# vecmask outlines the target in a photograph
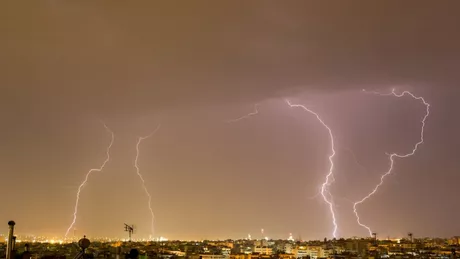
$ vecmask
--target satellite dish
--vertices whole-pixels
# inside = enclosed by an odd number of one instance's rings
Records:
[[[85,238],[87,237],[85,235],[83,238],[78,241],[78,245],[83,249],[87,249],[90,245],[92,243],[88,240],[90,239]]]

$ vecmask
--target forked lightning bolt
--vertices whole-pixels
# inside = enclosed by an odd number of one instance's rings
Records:
[[[104,169],[105,165],[109,162],[110,158],[110,150],[113,144],[115,137],[113,132],[104,124],[104,126],[106,130],[111,136],[111,140],[109,145],[106,150],[106,158],[102,164],[99,168],[94,168],[89,170],[86,175],[84,180],[80,185],[77,192],[75,205],[74,209],[73,220],[71,224],[67,230],[65,234],[66,238],[68,234],[74,225],[75,225],[77,217],[80,194],[83,188],[86,184],[92,172],[100,172]]]
[[[139,156],[140,152],[139,148],[142,141],[149,138],[155,134],[158,130],[159,130],[160,126],[159,124],[156,129],[151,133],[148,135],[143,137],[139,137],[136,146],[136,156],[134,162],[134,167],[136,168],[136,172],[140,179],[142,183],[143,188],[145,192],[148,197],[148,207],[150,211],[151,215],[151,234],[153,238],[154,232],[154,214],[153,210],[151,206],[151,200],[152,198],[145,184],[145,181],[141,173],[140,174],[140,169],[138,163]]]
[[[237,122],[241,120],[246,119],[250,117],[258,114],[258,104],[255,104],[254,107],[254,111],[243,116],[235,119],[228,120],[225,122],[229,123],[232,123]]]
[[[331,147],[331,153],[329,157],[330,164],[329,171],[326,176],[324,181],[321,186],[321,192],[320,192],[322,196],[324,201],[328,204],[329,208],[332,218],[332,222],[334,227],[333,230],[332,235],[335,239],[337,237],[337,233],[338,227],[335,214],[333,201],[332,199],[332,195],[329,191],[328,187],[334,182],[334,177],[333,173],[334,167],[334,163],[333,159],[336,153],[335,148],[334,139],[332,131],[317,113],[309,109],[303,105],[297,104],[293,104],[288,100],[285,102],[291,107],[301,108],[306,111],[314,115],[317,119],[327,130],[329,134]]]
[[[330,137],[331,143],[331,155],[329,156],[329,160],[331,165],[328,173],[326,176],[325,182],[321,185],[320,193],[317,193],[322,195],[324,201],[328,204],[332,217],[332,222],[334,227],[332,235],[335,237],[337,236],[337,231],[338,227],[334,210],[334,207],[332,199],[332,195],[328,189],[328,188],[335,180],[333,174],[334,165],[333,160],[336,152],[335,149],[334,140],[333,136],[332,131],[325,123],[318,114],[309,109],[302,105],[295,104],[291,104],[288,100],[285,100],[287,104],[291,107],[299,107],[312,114],[316,116],[316,117],[320,122],[328,131]],[[256,103],[254,112],[252,112],[236,119],[229,120],[226,122],[231,123],[236,122],[241,120],[246,119],[257,114],[258,114],[257,104]]]
[[[353,207],[356,218],[359,225],[365,228],[369,231],[369,235],[372,236],[372,230],[366,225],[361,222],[359,215],[357,211],[357,206],[364,202],[377,192],[379,188],[384,182],[385,177],[392,173],[394,165],[394,158],[406,158],[411,156],[415,154],[419,146],[419,145],[423,144],[424,140],[424,131],[426,120],[430,113],[430,104],[426,102],[424,98],[416,96],[409,91],[405,91],[398,95],[393,88],[392,93],[384,94],[377,92],[371,92],[371,93],[383,96],[394,96],[399,98],[407,95],[413,98],[413,99],[421,101],[426,107],[426,112],[421,122],[422,124],[420,136],[420,140],[415,144],[411,152],[405,154],[401,154],[395,153],[389,154],[390,165],[388,170],[381,176],[380,181],[376,186],[370,193],[360,200],[354,203]]]

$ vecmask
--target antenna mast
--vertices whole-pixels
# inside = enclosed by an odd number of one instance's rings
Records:
[[[126,230],[129,234],[129,242],[131,242],[131,237],[134,231],[134,225],[129,225],[125,223],[124,222],[125,228],[125,232]]]

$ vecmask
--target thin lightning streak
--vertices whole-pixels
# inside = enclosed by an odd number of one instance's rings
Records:
[[[96,172],[100,172],[104,169],[105,165],[109,162],[110,158],[110,150],[114,142],[115,137],[113,132],[104,124],[105,130],[111,134],[111,140],[109,145],[106,150],[106,158],[102,164],[99,168],[94,168],[89,170],[86,175],[84,180],[80,185],[77,192],[75,205],[74,209],[73,220],[71,224],[67,230],[65,234],[66,238],[69,232],[75,224],[76,222],[80,197],[80,195],[81,191],[86,184],[88,180],[91,173]]]
[[[324,201],[328,204],[330,212],[332,216],[332,222],[334,226],[332,235],[335,239],[337,236],[337,231],[338,227],[334,210],[334,206],[331,193],[329,192],[328,187],[335,181],[333,176],[334,164],[333,159],[336,153],[335,149],[334,138],[331,130],[318,114],[304,106],[299,104],[291,104],[289,100],[286,100],[286,103],[291,107],[301,108],[306,111],[316,116],[318,120],[327,130],[329,134],[331,142],[331,153],[329,157],[330,165],[329,171],[325,178],[325,182],[321,186],[321,194]]]
[[[349,148],[345,148],[343,149],[350,153],[353,158],[354,161],[356,165],[361,168],[361,170],[365,172],[366,173],[368,173],[368,169],[359,162],[357,158],[355,153]]]
[[[256,104],[254,106],[254,111],[243,116],[235,119],[228,120],[225,122],[230,123],[232,123],[237,122],[241,120],[246,119],[258,114],[259,113],[258,108],[258,106],[260,105]]]
[[[315,195],[308,197],[308,199],[314,200],[315,199],[319,196],[321,195],[321,189],[320,191],[315,194]]]
[[[136,155],[134,163],[134,167],[136,168],[136,172],[142,182],[142,185],[144,190],[148,197],[148,207],[150,211],[151,215],[151,234],[153,238],[154,232],[154,218],[155,218],[153,210],[151,206],[151,200],[152,198],[149,192],[146,187],[144,178],[140,172],[140,169],[138,164],[138,160],[140,151],[139,147],[142,141],[149,138],[155,134],[159,129],[161,125],[158,125],[156,129],[151,133],[148,135],[143,137],[139,137],[136,146]]]
[[[405,91],[398,95],[393,88],[392,93],[384,94],[377,92],[370,92],[370,93],[379,95],[384,96],[389,96],[391,95],[399,98],[408,95],[414,99],[419,100],[425,105],[426,109],[426,113],[423,118],[421,122],[422,124],[420,136],[420,140],[414,146],[411,152],[406,154],[401,154],[395,153],[389,154],[390,165],[388,170],[381,176],[380,181],[373,190],[373,191],[360,200],[354,203],[353,206],[354,212],[357,219],[358,224],[368,230],[370,237],[373,234],[371,228],[361,222],[359,215],[357,211],[357,206],[361,204],[368,199],[377,192],[380,186],[383,185],[385,177],[392,173],[394,165],[394,158],[406,158],[414,155],[418,149],[419,145],[423,144],[424,140],[424,131],[426,120],[430,114],[430,104],[426,102],[424,98],[416,96],[409,91]],[[366,92],[365,90],[362,91]]]

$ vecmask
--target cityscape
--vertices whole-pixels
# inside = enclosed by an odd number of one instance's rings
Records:
[[[413,259],[457,259],[460,252],[459,196],[460,98],[460,0],[402,0],[278,1],[273,0],[110,1],[25,0],[0,2],[0,217],[0,259]]]
[[[246,239],[210,240],[166,240],[161,238],[153,241],[131,239],[115,240],[104,238],[95,238],[91,241],[85,236],[79,240],[48,240],[44,237],[14,236],[14,221],[9,221],[10,232],[8,237],[13,237],[7,246],[0,246],[0,256],[18,258],[64,258],[68,257],[77,258],[177,258],[206,259],[253,259],[257,258],[278,259],[310,258],[314,259],[321,258],[456,258],[456,254],[460,246],[460,237],[444,238],[416,238],[412,233],[408,233],[406,237],[395,239],[378,237],[376,232],[372,238],[349,238],[314,240],[305,241],[300,238],[295,238],[291,235],[286,239],[273,240],[267,237],[253,238],[249,235]],[[4,243],[5,236],[0,236],[2,243]],[[130,238],[132,233],[128,231]]]

